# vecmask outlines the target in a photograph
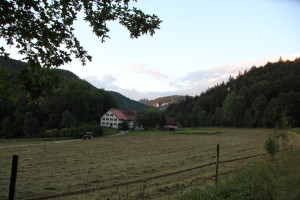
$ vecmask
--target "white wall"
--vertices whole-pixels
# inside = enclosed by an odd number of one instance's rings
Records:
[[[122,120],[120,120],[110,111],[108,111],[108,112],[104,114],[101,118],[100,126],[110,127],[112,128],[116,128],[116,129],[118,128],[118,124],[122,122]]]

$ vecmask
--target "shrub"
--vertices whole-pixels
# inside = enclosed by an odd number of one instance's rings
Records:
[[[264,148],[271,156],[273,158],[275,154],[279,149],[278,139],[274,137],[270,137],[265,141],[264,146]]]
[[[83,124],[78,128],[78,132],[83,135],[87,132],[92,132],[93,134],[93,136],[97,136],[99,137],[103,136],[103,128],[97,124]]]
[[[79,132],[77,128],[64,128],[59,131],[59,136],[62,137],[77,137],[79,136]]]
[[[59,132],[58,129],[53,129],[49,130],[45,130],[43,134],[43,137],[50,138],[54,137],[58,137],[59,136]]]

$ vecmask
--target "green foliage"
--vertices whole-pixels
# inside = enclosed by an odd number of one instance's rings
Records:
[[[57,129],[54,129],[50,130],[45,130],[43,133],[43,137],[48,138],[52,138],[60,136],[59,135],[59,130]]]
[[[61,126],[63,128],[71,128],[76,126],[76,122],[75,119],[73,115],[68,112],[70,111],[66,111],[62,113],[62,117]]]
[[[236,94],[237,93],[233,92],[229,94],[228,94],[225,99],[224,102],[222,109],[222,116],[225,124],[226,123],[228,125],[238,126],[242,126],[242,124],[240,123],[244,122],[240,119],[244,117],[245,104],[244,97]]]
[[[13,91],[12,91],[13,89],[7,80],[9,80],[11,76],[11,74],[8,70],[4,68],[0,65],[0,92],[1,96],[0,98],[4,98],[13,99]]]
[[[266,139],[264,145],[264,149],[271,155],[272,159],[277,152],[278,152],[279,148],[279,146],[278,139],[274,137],[270,137]]]
[[[103,129],[104,128],[100,126],[96,123],[84,123],[86,124],[82,124],[79,128],[78,126],[79,135],[81,136],[85,134],[87,132],[92,132],[93,136],[95,137],[99,137],[103,136],[104,132]]]
[[[84,20],[88,22],[94,33],[100,38],[101,42],[104,42],[106,38],[109,38],[108,34],[109,30],[105,22],[117,20],[120,24],[124,26],[129,30],[131,38],[137,38],[143,34],[149,34],[152,36],[159,27],[161,20],[157,16],[145,14],[142,11],[135,8],[129,8],[128,4],[130,0],[121,1],[117,0],[97,1],[92,0],[66,1],[55,0],[50,2],[48,1],[23,1],[1,0],[0,7],[2,12],[0,22],[1,26],[0,33],[0,38],[5,40],[8,45],[13,45],[19,49],[19,53],[25,55],[25,59],[34,64],[40,63],[45,67],[49,68],[54,66],[57,67],[72,61],[71,55],[73,55],[85,65],[87,60],[91,61],[92,58],[82,46],[74,34],[74,22],[77,18],[78,13],[84,13]],[[0,56],[6,56],[10,55],[5,51],[4,47],[0,47]]]
[[[163,112],[153,108],[148,109],[143,111],[140,111],[138,112],[136,121],[138,125],[143,125],[143,127],[147,129],[150,128],[154,128],[158,125],[161,127],[165,125],[166,121],[165,120],[164,114]]]
[[[34,117],[32,113],[31,112],[27,112],[25,115],[24,120],[24,124],[23,128],[24,134],[26,138],[39,137],[40,132],[39,131],[39,122],[38,118]]]
[[[288,200],[300,199],[300,167],[299,169],[300,161],[300,153],[298,152],[292,154],[285,154],[272,162],[261,164],[255,164],[255,166],[249,168],[227,180],[219,183],[217,189],[213,184],[204,189],[195,188],[183,194],[176,197],[177,200],[207,200],[226,199],[230,200],[237,199],[249,200],[258,199],[270,199],[279,200],[283,199]]]
[[[119,123],[119,125],[118,129],[124,131],[130,130],[129,129],[129,125],[127,121],[123,121],[122,123]]]
[[[41,68],[40,66],[36,65],[29,65],[29,67],[21,71],[20,75],[19,76],[20,80],[22,81],[29,96],[31,101],[35,101],[39,100],[40,97],[44,97],[53,92],[54,90],[59,88],[61,84],[61,77],[58,71],[51,70],[47,68]]]
[[[236,78],[230,77],[226,83],[224,82],[206,90],[198,96],[193,97],[188,97],[179,103],[170,105],[165,111],[166,117],[174,117],[183,125],[188,127],[199,126],[224,126],[247,127],[276,127],[281,128],[283,125],[282,117],[285,115],[284,121],[291,127],[300,127],[300,58],[293,61],[283,61],[275,63],[269,63],[264,66],[258,67],[253,67],[248,71],[239,74]]]
[[[99,121],[101,115],[109,109],[118,107],[114,97],[108,92],[102,89],[98,89],[87,82],[80,79],[73,74],[63,70],[52,70],[46,69],[50,76],[62,72],[62,74],[57,76],[61,81],[60,87],[54,90],[50,89],[41,96],[44,96],[36,101],[32,101],[32,98],[28,98],[26,90],[23,84],[24,82],[19,79],[21,70],[27,69],[25,63],[13,60],[6,60],[0,59],[0,63],[8,64],[3,67],[6,75],[0,77],[11,89],[9,93],[0,93],[0,138],[23,137],[38,137],[43,136],[46,131],[46,135],[52,135],[47,130],[66,128],[77,128],[85,123],[90,123],[94,121]],[[48,78],[43,78],[37,74],[37,79],[42,81],[33,82],[37,89],[37,91],[47,91],[47,82]],[[62,133],[59,135],[71,135],[73,138],[73,133]],[[100,129],[97,129],[98,135],[102,134]],[[42,83],[44,83],[42,87],[38,86]]]
[[[62,128],[59,132],[59,137],[79,137],[79,130],[76,128]]]

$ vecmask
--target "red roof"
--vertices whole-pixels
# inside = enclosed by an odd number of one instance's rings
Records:
[[[136,120],[137,112],[133,110],[124,110],[114,109],[110,109],[110,110],[118,119],[125,120]]]

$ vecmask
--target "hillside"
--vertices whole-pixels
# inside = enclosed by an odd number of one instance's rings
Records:
[[[170,117],[174,117],[182,124],[186,126],[223,126],[246,127],[273,127],[300,126],[300,58],[293,61],[270,63],[260,67],[253,67],[248,71],[239,74],[236,78],[230,77],[226,83],[221,83],[207,90],[194,98],[188,98],[177,104],[173,104],[168,107],[166,111],[166,116]]]
[[[147,105],[146,105],[136,101],[130,99],[126,97],[119,93],[113,91],[109,91],[116,100],[120,108],[126,110],[144,110],[150,108],[152,107]]]
[[[171,96],[161,97],[153,100],[143,99],[139,100],[139,102],[146,104],[146,105],[155,107],[160,109],[164,109],[168,107],[170,105],[175,103],[179,103],[180,102],[186,98],[186,96],[175,95]]]
[[[113,91],[109,91],[118,103],[118,107],[121,109],[130,110],[142,110],[147,109],[152,107],[148,106],[139,102],[132,100],[126,97],[119,93]],[[22,71],[27,68],[27,66],[24,62],[12,59],[6,59],[0,58],[0,65],[4,68],[8,69],[11,73],[18,74]],[[70,71],[62,69],[51,69],[58,72],[65,78],[63,79],[72,80],[78,80],[80,79],[77,75]],[[95,88],[92,84],[88,83],[90,86]]]

